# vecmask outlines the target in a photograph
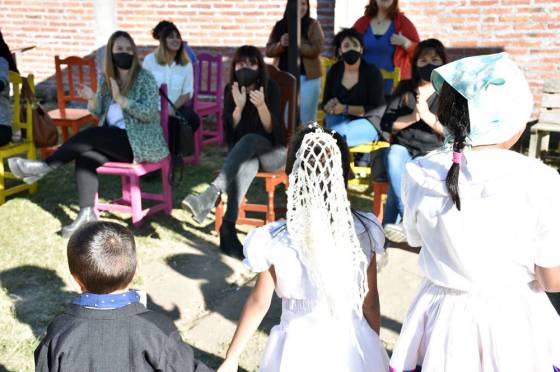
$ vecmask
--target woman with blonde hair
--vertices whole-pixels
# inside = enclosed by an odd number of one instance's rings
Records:
[[[129,34],[123,31],[115,31],[107,42],[104,71],[98,83],[98,88],[96,93],[87,86],[80,86],[79,91],[80,96],[88,100],[88,108],[99,120],[99,126],[86,129],[74,135],[55,152],[44,161],[15,158],[9,159],[9,167],[16,176],[29,183],[35,182],[50,172],[74,160],[80,210],[74,222],[62,229],[62,235],[66,238],[84,224],[97,219],[94,209],[94,201],[98,188],[97,168],[108,161],[131,162],[156,162],[166,157],[169,153],[160,123],[158,86],[152,74],[141,67],[135,43]]]

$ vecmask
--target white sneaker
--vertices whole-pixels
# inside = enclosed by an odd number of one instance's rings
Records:
[[[406,233],[402,224],[386,224],[384,227],[384,232],[387,239],[395,243],[403,243],[407,242],[407,240]]]

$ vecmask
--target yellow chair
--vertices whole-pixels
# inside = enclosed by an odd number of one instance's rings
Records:
[[[22,100],[21,94],[23,79],[20,75],[11,71],[9,73],[9,81],[12,87],[13,95],[13,101],[12,130],[15,131],[21,130],[24,135],[21,142],[15,143],[10,143],[4,146],[0,147],[0,206],[5,202],[6,197],[22,191],[29,190],[33,195],[37,190],[37,183],[30,185],[18,182],[15,186],[6,188],[5,179],[17,179],[13,174],[5,170],[5,160],[16,155],[25,155],[27,159],[36,160],[36,149],[33,142],[32,107],[32,102],[25,100],[25,122],[22,117],[20,107]],[[34,93],[35,89],[33,79],[33,75],[29,74],[27,79],[32,90]]]
[[[327,72],[331,66],[337,62],[336,59],[321,56],[320,58],[322,66],[323,73],[321,79],[321,86],[319,102],[319,106],[317,112],[317,121],[321,126],[323,123],[325,114],[322,108],[322,103],[326,81]]]
[[[387,147],[391,144],[385,141],[377,141],[349,148],[351,159],[351,170],[355,177],[348,181],[350,185],[369,185],[370,183],[371,170],[370,166],[356,166],[354,160],[355,154],[370,153],[381,148]],[[400,68],[396,67],[394,71],[388,71],[380,68],[381,75],[384,80],[393,80],[393,87],[397,86],[400,80]]]

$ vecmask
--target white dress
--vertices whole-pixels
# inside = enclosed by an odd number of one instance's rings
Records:
[[[317,292],[308,278],[308,273],[298,257],[298,250],[292,243],[284,221],[278,221],[253,230],[246,239],[244,247],[245,258],[244,263],[254,272],[262,272],[274,265],[276,277],[276,293],[282,300],[282,314],[280,323],[272,328],[260,367],[260,372],[312,372],[316,371],[339,372],[386,372],[388,368],[388,357],[376,334],[364,318],[353,314],[348,317],[354,327],[335,322],[326,306],[315,300]],[[354,215],[356,231],[362,247],[370,261],[374,252],[382,253],[384,240],[382,229],[374,216],[369,213],[360,213],[361,220],[365,222],[366,229]]]
[[[556,171],[538,161],[508,150],[465,151],[460,169],[459,186],[462,210],[457,211],[448,195],[444,180],[451,165],[451,153],[435,152],[408,163],[402,182],[402,195],[405,208],[404,223],[410,245],[422,247],[418,261],[426,277],[410,308],[391,359],[391,372],[414,371],[420,366],[422,372],[553,372],[553,366],[560,366],[560,319],[545,294],[536,282],[534,266],[553,267],[560,265],[560,177]]]

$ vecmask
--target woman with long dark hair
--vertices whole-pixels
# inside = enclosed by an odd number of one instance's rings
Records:
[[[300,0],[301,21],[300,64],[300,122],[303,123],[315,122],[321,87],[322,65],[320,59],[320,54],[322,50],[324,41],[324,36],[320,23],[316,20],[310,17],[310,11],[309,0]],[[266,57],[275,58],[276,65],[283,71],[288,71],[288,49],[289,45],[288,24],[288,4],[286,4],[286,8],[282,19],[276,23],[269,37],[266,47]]]
[[[420,371],[424,372],[457,371],[482,372],[507,371],[557,371],[560,363],[560,318],[543,291],[560,292],[560,224],[557,215],[560,208],[560,178],[556,170],[539,161],[509,150],[525,130],[534,107],[531,91],[521,69],[505,53],[465,58],[438,68],[431,74],[434,87],[440,96],[437,115],[448,135],[445,148],[408,162],[403,178],[402,196],[405,207],[404,223],[409,246],[421,248],[419,262],[425,278],[409,310],[391,359],[391,372]]]
[[[156,162],[165,158],[169,153],[160,123],[158,86],[152,74],[141,67],[135,43],[130,35],[123,31],[115,31],[107,42],[104,70],[99,82],[97,92],[93,92],[89,86],[80,86],[79,95],[88,101],[88,108],[99,120],[100,126],[81,131],[72,137],[44,161],[35,161],[18,158],[9,159],[10,170],[18,177],[29,183],[35,182],[48,173],[74,160],[80,210],[74,222],[62,229],[62,237],[68,237],[80,227],[86,223],[97,219],[94,209],[94,202],[98,187],[97,168],[108,161],[129,162]]]
[[[443,135],[443,129],[435,114],[437,112],[438,98],[430,81],[431,72],[448,61],[444,45],[439,40],[433,39],[421,41],[417,46],[412,61],[413,66],[411,79],[400,82],[391,98],[381,121],[381,127],[383,131],[391,133],[391,145],[385,155],[385,165],[390,183],[390,187],[385,208],[383,222],[386,227],[387,236],[391,241],[400,242],[404,241],[404,232],[400,226],[392,226],[404,212],[401,196],[401,179],[407,162],[416,157],[424,155],[442,145]]]
[[[262,55],[256,47],[246,45],[237,49],[231,61],[230,80],[224,90],[224,105],[223,116],[226,140],[230,151],[218,176],[205,191],[198,195],[189,195],[182,201],[182,206],[192,212],[194,218],[198,223],[202,223],[213,207],[219,194],[225,192],[228,197],[226,210],[220,232],[220,248],[224,253],[237,257],[242,257],[242,245],[237,236],[235,226],[238,216],[240,204],[259,169],[266,171],[276,171],[285,164],[286,150],[283,144],[283,131],[280,121],[280,91],[278,85],[267,77],[266,68]]]

